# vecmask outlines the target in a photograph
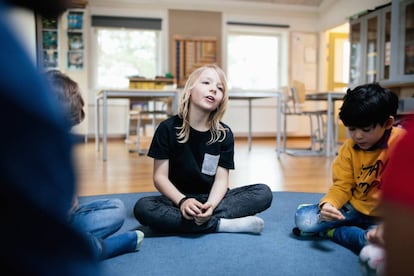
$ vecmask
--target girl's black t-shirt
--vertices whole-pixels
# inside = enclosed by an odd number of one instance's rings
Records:
[[[226,129],[226,138],[222,141],[216,142],[212,144],[207,144],[211,136],[210,131],[201,132],[191,128],[189,139],[186,143],[179,143],[177,140],[177,127],[182,125],[182,120],[176,115],[160,123],[155,132],[149,149],[148,156],[157,159],[169,159],[169,178],[178,190],[185,194],[208,194],[214,182],[216,172],[218,166],[228,169],[234,169],[234,137],[230,128],[223,123],[221,123]]]

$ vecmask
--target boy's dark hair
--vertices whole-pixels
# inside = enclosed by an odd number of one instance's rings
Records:
[[[360,85],[353,89],[348,89],[346,94],[343,99],[343,103],[340,109],[339,117],[346,127],[356,127],[360,128],[379,125],[383,126],[390,116],[395,116],[398,108],[398,96],[390,90],[382,87],[376,83],[372,83],[370,84]]]
[[[65,108],[66,116],[72,126],[79,124],[85,118],[85,114],[83,109],[84,105],[84,101],[81,94],[78,84],[73,80],[69,77],[58,70],[51,70],[46,73],[49,80],[54,93],[56,93],[56,96],[59,102],[61,102]]]

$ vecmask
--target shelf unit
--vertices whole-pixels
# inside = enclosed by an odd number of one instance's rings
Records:
[[[55,69],[59,67],[59,60],[60,42],[59,44],[60,34],[59,29],[60,25],[58,17],[50,17],[50,18],[39,16],[36,18],[37,32],[37,55],[38,57],[37,62],[39,68],[51,69]]]
[[[213,63],[217,63],[217,39],[213,37],[190,37],[174,36],[174,42],[175,50],[174,63],[175,77],[177,81],[177,87],[183,87],[188,77],[195,69],[207,64]]]
[[[84,26],[84,11],[81,9],[72,9],[67,11],[67,25],[67,68],[71,70],[82,70],[84,67],[84,34],[83,30]]]
[[[136,77],[129,77],[129,88],[132,89],[152,89],[161,90],[165,88],[167,86],[171,86],[175,84],[175,79],[169,78],[159,78],[151,79]]]
[[[350,44],[351,48],[350,73],[350,83],[355,85],[357,84],[374,82],[389,79],[390,61],[389,55],[391,39],[390,33],[391,31],[391,3],[377,9],[359,16],[350,20]]]
[[[84,32],[84,9],[69,9],[65,14],[59,17],[45,18],[47,17],[37,16],[36,21],[38,67],[45,70],[56,69],[62,70],[66,69],[73,70],[80,70],[84,69],[84,53],[85,49]]]
[[[414,76],[414,1],[401,1],[401,10],[400,25],[405,27],[404,29],[400,29],[400,35],[403,41],[402,45],[403,49],[401,49],[403,54],[402,68],[402,73],[405,75],[409,75]]]

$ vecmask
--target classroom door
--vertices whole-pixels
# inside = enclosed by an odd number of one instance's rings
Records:
[[[341,91],[345,89],[348,85],[349,75],[349,57],[350,53],[349,46],[349,35],[346,33],[329,33],[329,50],[328,73],[328,91]]]
[[[333,32],[329,34],[329,48],[328,71],[328,87],[327,87],[329,91],[342,91],[348,88],[349,79],[350,57],[349,38],[349,34],[345,33],[339,33]],[[337,121],[335,131],[335,140],[337,141],[345,139],[347,136],[346,128],[343,125],[338,118],[336,113],[335,117]],[[341,100],[335,103],[335,109],[337,113],[341,104]]]

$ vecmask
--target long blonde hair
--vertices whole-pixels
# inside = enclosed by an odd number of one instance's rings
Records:
[[[200,77],[203,72],[208,69],[212,69],[216,71],[223,86],[223,98],[216,110],[212,111],[209,115],[209,126],[211,137],[207,144],[211,144],[215,142],[224,140],[226,136],[226,129],[219,123],[223,117],[227,107],[228,99],[228,90],[227,82],[225,74],[221,68],[215,64],[208,64],[198,68],[191,73],[186,83],[180,99],[180,104],[178,108],[178,115],[183,121],[181,126],[176,128],[178,129],[177,135],[177,139],[179,143],[186,143],[189,138],[190,129],[189,116],[189,110],[191,94],[191,90],[193,89]]]

